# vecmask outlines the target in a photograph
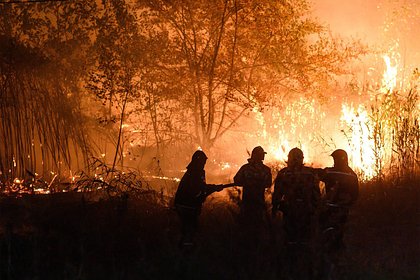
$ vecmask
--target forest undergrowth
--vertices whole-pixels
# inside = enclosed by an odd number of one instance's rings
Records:
[[[100,195],[96,192],[83,193],[77,192],[58,193],[45,195],[25,195],[21,197],[0,196],[0,279],[238,279],[281,279],[282,260],[287,257],[284,248],[281,216],[274,218],[267,216],[267,225],[257,250],[250,253],[246,251],[238,221],[237,192],[226,190],[207,199],[200,218],[200,229],[195,247],[188,251],[178,249],[179,223],[175,211],[164,203],[158,192],[145,192],[142,196],[133,197],[129,195],[112,197]],[[420,190],[417,179],[399,184],[371,182],[362,184],[359,200],[351,211],[345,237],[346,246],[336,279],[420,279],[419,210],[418,201]]]

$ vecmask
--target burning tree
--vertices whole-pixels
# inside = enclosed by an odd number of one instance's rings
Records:
[[[340,64],[364,52],[358,43],[346,44],[339,40],[334,40],[325,35],[323,27],[309,17],[309,4],[305,1],[273,1],[262,3],[258,1],[229,1],[176,1],[172,2],[158,1],[139,1],[143,7],[151,9],[150,14],[163,33],[167,34],[167,48],[170,53],[174,63],[164,65],[162,69],[165,75],[179,82],[179,93],[177,101],[189,119],[185,124],[193,132],[194,142],[201,147],[209,148],[230,129],[234,126],[245,113],[268,101],[275,106],[273,101],[291,93],[295,96],[297,92],[309,92],[308,87],[314,88],[329,81],[332,76],[341,72]]]

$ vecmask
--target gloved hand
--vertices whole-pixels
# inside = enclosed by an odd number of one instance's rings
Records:
[[[211,184],[207,184],[208,187],[210,187],[212,192],[218,192],[222,190],[223,190],[224,186],[222,185]]]

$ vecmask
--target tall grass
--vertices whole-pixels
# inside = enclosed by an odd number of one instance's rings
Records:
[[[382,100],[371,106],[370,120],[372,125],[371,136],[374,141],[374,153],[375,159],[376,179],[382,180],[387,173],[390,178],[396,178],[404,180],[410,180],[420,173],[420,124],[419,126],[420,102],[419,96],[416,86],[405,92],[398,91],[388,92],[383,96]]]
[[[373,100],[366,99],[359,107],[354,121],[348,124],[349,133],[345,130],[343,130],[347,139],[354,150],[351,152],[359,154],[361,163],[366,168],[374,168],[368,171],[374,175],[374,181],[383,181],[387,177],[396,181],[407,180],[411,180],[420,174],[420,125],[419,121],[420,111],[420,99],[418,91],[419,75],[418,70],[414,70],[411,86],[409,89],[391,90],[384,92],[379,90],[373,94],[369,92],[369,97],[374,97]],[[360,170],[362,176],[366,170]],[[359,114],[363,114],[363,117],[358,118]],[[357,144],[352,146],[353,142]]]
[[[35,50],[16,44],[10,39],[1,38],[0,83],[0,152],[2,156],[0,159],[1,181],[6,182],[18,178],[30,178],[32,174],[38,173],[47,176],[60,175],[74,167],[85,164],[89,155],[89,145],[87,137],[87,133],[84,128],[76,92],[70,92],[69,87],[63,86],[62,82],[71,83],[59,68],[54,61],[48,61]]]

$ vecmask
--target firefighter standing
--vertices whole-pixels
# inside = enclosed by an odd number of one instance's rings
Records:
[[[193,154],[192,159],[187,168],[187,170],[180,182],[176,192],[174,201],[176,210],[180,218],[182,226],[182,236],[179,244],[181,248],[192,246],[194,237],[198,227],[198,218],[200,214],[202,206],[207,196],[208,196],[214,192],[222,190],[224,186],[218,185],[211,185],[206,183],[205,172],[204,167],[208,158],[203,151],[199,150]]]
[[[252,151],[251,156],[246,164],[242,166],[234,177],[234,184],[243,188],[239,219],[240,221],[240,232],[238,241],[241,243],[240,260],[240,265],[239,269],[243,269],[249,279],[257,279],[261,271],[264,267],[264,261],[262,257],[264,251],[266,250],[264,240],[264,227],[267,221],[265,218],[267,215],[265,200],[265,191],[272,186],[272,180],[271,169],[262,163],[266,153],[261,146],[257,146]]]
[[[235,185],[243,187],[241,214],[242,218],[248,222],[257,224],[262,222],[266,211],[264,195],[266,189],[271,187],[272,181],[271,169],[267,166],[263,164],[263,161],[266,153],[260,145],[252,149],[251,158],[248,159],[248,163],[242,166],[234,177],[234,181]]]
[[[350,207],[354,204],[358,197],[359,189],[358,177],[348,164],[348,157],[346,151],[339,149],[334,151],[331,155],[334,161],[334,166],[319,171],[320,180],[325,183],[325,202],[320,217],[321,244],[323,252],[324,264],[324,274],[330,274],[333,267],[336,263],[340,253],[344,247],[343,239],[344,231],[344,227],[348,217]]]
[[[311,279],[312,275],[312,247],[313,217],[319,203],[320,197],[319,181],[313,168],[304,166],[303,161],[304,157],[302,151],[297,148],[292,148],[288,155],[287,167],[280,170],[274,182],[274,192],[272,198],[272,206],[273,216],[278,211],[283,212],[283,225],[286,236],[286,249],[288,253],[285,260],[286,264],[284,266],[287,271],[287,277],[294,279]]]

